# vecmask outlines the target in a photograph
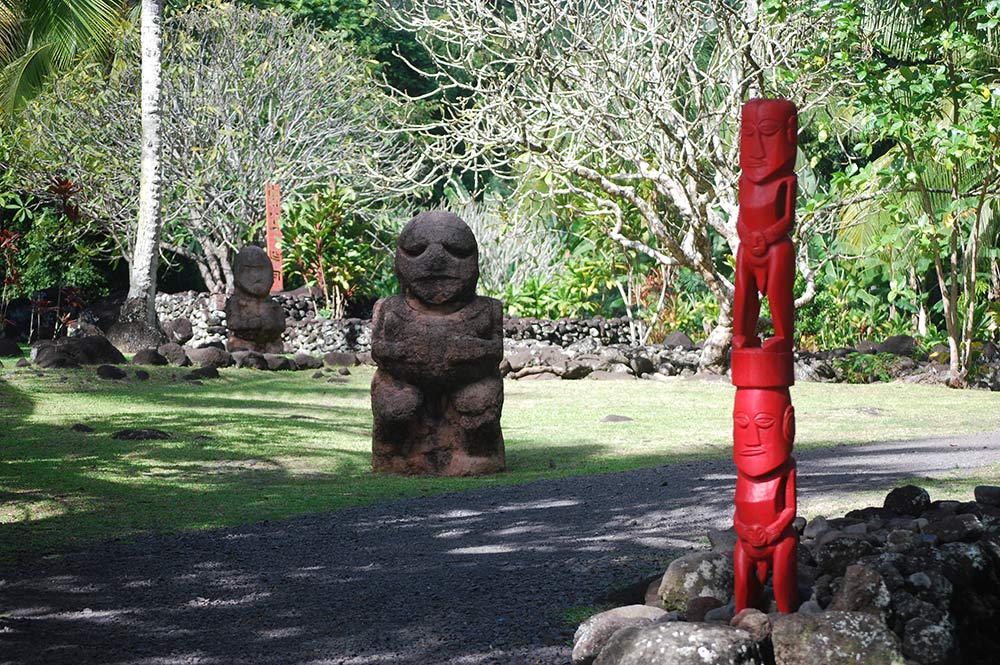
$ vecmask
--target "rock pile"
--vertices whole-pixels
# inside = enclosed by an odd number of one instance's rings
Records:
[[[977,486],[974,501],[931,501],[925,489],[906,485],[889,492],[882,507],[864,508],[835,519],[796,520],[800,536],[798,571],[802,603],[795,614],[777,614],[769,588],[764,591],[771,613],[749,608],[733,617],[731,550],[736,537],[731,530],[711,532],[712,551],[688,554],[672,562],[664,575],[650,585],[645,604],[621,607],[592,616],[579,627],[574,638],[573,665],[671,664],[697,662],[783,665],[869,663],[904,665],[987,665],[997,662],[1000,640],[994,624],[1000,615],[1000,486]]]
[[[504,316],[505,362],[501,367],[508,378],[547,379],[657,379],[677,375],[685,376],[698,371],[699,349],[683,332],[672,332],[661,344],[642,347],[631,346],[627,318],[560,319],[555,321]],[[907,336],[892,336],[879,343],[863,339],[856,347],[817,352],[795,352],[795,376],[797,381],[839,382],[896,379],[908,382],[942,384],[948,380],[947,347],[935,350],[926,358],[919,356],[914,338]],[[285,353],[302,352],[318,356],[333,351],[360,353],[370,351],[371,322],[363,319],[330,320],[316,317],[316,307],[323,308],[323,302],[306,293],[292,292],[273,295],[286,314],[287,325],[282,337]],[[163,326],[187,325],[189,339],[171,337],[172,341],[198,346],[213,342],[227,342],[226,318],[221,297],[191,292],[157,295],[157,310]],[[971,381],[979,388],[1000,390],[1000,349],[989,342],[975,346],[982,361]]]

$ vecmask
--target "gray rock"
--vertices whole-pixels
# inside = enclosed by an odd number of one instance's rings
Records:
[[[621,415],[614,414],[610,414],[601,418],[600,422],[613,423],[626,422],[630,422],[634,420],[629,417]]]
[[[735,613],[735,599],[731,599],[728,604],[712,609],[705,613],[704,621],[709,622],[715,622],[729,624]]]
[[[915,617],[906,622],[902,647],[903,655],[921,665],[943,665],[952,661],[956,651],[956,644],[953,632],[948,625],[937,623],[923,617]]]
[[[328,352],[323,357],[324,364],[331,367],[345,367],[356,366],[358,364],[358,358],[356,354],[348,352]]]
[[[652,623],[666,614],[663,610],[645,605],[631,605],[617,608],[591,616],[578,627],[574,635],[572,658],[573,665],[588,665],[593,662],[607,642],[617,631],[625,627],[646,625]]]
[[[974,492],[975,500],[980,503],[989,506],[1000,507],[1000,486],[981,485],[974,488]]]
[[[183,347],[176,343],[172,342],[162,345],[157,348],[157,352],[167,359],[170,364],[183,367],[192,365],[191,360],[187,355]]]
[[[99,365],[96,371],[97,376],[103,379],[110,380],[122,380],[128,377],[125,371],[113,365]]]
[[[729,626],[714,624],[673,622],[654,624],[650,626],[626,628],[613,635],[594,663],[598,665],[762,665],[764,661],[757,646],[746,632]]]
[[[746,608],[737,614],[731,619],[730,624],[734,627],[746,631],[754,642],[761,642],[770,637],[772,626],[771,618],[766,614],[755,608]]]
[[[928,492],[924,489],[914,485],[908,485],[896,488],[889,492],[884,501],[883,507],[897,513],[919,517],[923,511],[930,507],[931,503]]]
[[[206,346],[198,348],[187,348],[186,352],[192,363],[197,364],[203,367],[228,367],[234,364],[231,354],[227,351],[213,346]]]
[[[695,344],[687,334],[681,331],[674,331],[666,336],[662,342],[663,347],[679,347],[685,350],[690,350],[696,348]]]
[[[906,356],[911,357],[914,353],[916,349],[916,342],[913,337],[906,335],[895,335],[889,337],[884,341],[876,346],[877,351],[883,353],[887,353],[899,356]]]
[[[299,370],[312,369],[319,369],[323,367],[325,361],[321,358],[304,353],[297,353],[292,357]]]
[[[828,609],[836,611],[863,612],[884,616],[889,608],[891,599],[890,593],[882,577],[877,570],[867,565],[849,565]]]
[[[238,368],[247,368],[261,370],[268,370],[268,364],[263,354],[255,351],[236,351],[231,353],[233,360]]]
[[[161,354],[156,349],[149,348],[142,349],[135,353],[132,359],[132,364],[141,365],[163,366],[168,364],[168,359]]]
[[[644,596],[644,604],[648,606],[656,607],[660,609],[664,609],[662,600],[659,596],[659,588],[662,582],[662,576],[659,576],[651,581],[647,587]]]
[[[167,320],[161,325],[170,342],[180,345],[186,344],[193,338],[194,334],[192,323],[190,319],[186,317],[180,317]]]
[[[658,593],[666,609],[685,610],[688,600],[700,596],[712,596],[726,603],[733,592],[733,567],[732,560],[723,554],[715,552],[695,552],[683,556],[670,563],[663,577]]]
[[[815,539],[830,529],[828,522],[823,516],[818,516],[809,521],[803,532],[803,537],[810,539]]]
[[[861,663],[884,665],[904,665],[904,660],[900,650],[898,638],[888,629],[880,618],[864,612],[846,612],[834,611],[810,615],[796,614],[782,615],[774,621],[771,634],[776,665],[857,665]]]
[[[7,338],[0,338],[0,357],[7,358],[22,358],[24,354],[19,345],[14,340]]]
[[[262,355],[270,371],[294,371],[296,367],[292,360],[286,357],[274,354],[267,353]],[[342,370],[347,368],[341,368]]]
[[[814,600],[807,600],[798,607],[798,613],[804,615],[813,615],[822,613],[823,611],[822,607]]]
[[[723,608],[724,602],[712,596],[700,596],[688,600],[684,613],[684,620],[690,622],[703,622],[707,613],[713,610]]]
[[[211,365],[207,365],[191,371],[183,377],[184,380],[193,382],[211,379],[219,378],[220,376],[217,368]]]
[[[981,536],[983,532],[983,526],[979,519],[973,514],[959,514],[947,516],[941,519],[930,522],[924,530],[926,534],[935,535],[943,544],[965,540],[973,540]]]
[[[857,561],[862,557],[872,554],[874,548],[867,540],[857,537],[840,534],[842,535],[821,545],[813,552],[818,565],[824,573],[839,576],[848,565]]]
[[[728,554],[733,552],[738,539],[734,529],[732,527],[723,530],[711,529],[708,532],[708,537],[713,551]]]

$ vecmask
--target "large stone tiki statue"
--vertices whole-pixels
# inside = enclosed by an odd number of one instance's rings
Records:
[[[263,353],[280,353],[284,350],[281,336],[285,328],[285,315],[282,307],[269,296],[273,280],[273,273],[271,261],[264,249],[254,246],[247,246],[239,251],[233,265],[235,293],[226,300],[225,310],[230,333],[227,346],[230,351],[255,351]]]
[[[787,100],[753,99],[743,107],[740,161],[743,173],[739,183],[739,215],[737,226],[741,241],[737,256],[735,314],[732,359],[732,383],[737,387],[733,417],[734,459],[737,469],[734,526],[738,538],[734,553],[736,611],[757,606],[769,570],[779,611],[787,613],[797,609],[797,535],[792,524],[796,514],[795,459],[791,457],[796,423],[788,387],[795,383],[792,349],[794,312],[792,290],[794,275],[794,251],[788,235],[793,223],[797,181],[793,170],[797,141],[796,107]],[[756,333],[762,293],[768,297],[776,334],[762,343]]]
[[[373,318],[372,355],[378,367],[372,383],[373,431],[373,471],[404,474],[475,475],[505,470],[504,446],[500,423],[504,389],[499,368],[503,350],[502,310],[500,301],[475,295],[479,275],[477,242],[471,230],[460,218],[448,212],[436,211],[419,214],[403,228],[396,245],[395,268],[402,294],[383,299],[376,305]]]

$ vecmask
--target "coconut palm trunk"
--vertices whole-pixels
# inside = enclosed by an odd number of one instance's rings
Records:
[[[109,339],[123,352],[134,352],[142,348],[154,347],[165,342],[166,337],[159,325],[155,309],[156,280],[161,224],[160,200],[161,196],[161,143],[160,139],[161,41],[162,0],[142,0],[141,13],[142,80],[141,87],[141,161],[139,215],[130,269],[130,288],[117,322],[109,332]]]

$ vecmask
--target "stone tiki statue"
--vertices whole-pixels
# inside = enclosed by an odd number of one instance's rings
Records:
[[[498,300],[475,295],[479,275],[477,242],[471,230],[460,218],[448,212],[436,211],[419,214],[403,228],[397,243],[394,267],[403,293],[378,301],[373,315],[372,356],[378,367],[372,382],[373,432],[373,471],[404,474],[474,475],[504,471],[505,467],[504,444],[500,424],[504,391],[499,366],[503,352],[502,309]]]
[[[284,350],[281,336],[285,328],[285,314],[280,305],[269,297],[273,279],[273,272],[270,258],[264,250],[255,246],[247,246],[239,251],[233,265],[235,293],[226,300],[225,310],[230,333],[227,346],[230,351],[254,351],[262,353],[280,353]]]
[[[785,99],[752,99],[743,106],[740,159],[743,174],[739,182],[739,215],[737,226],[741,241],[736,262],[735,307],[731,382],[737,387],[733,417],[734,459],[737,469],[734,528],[738,538],[734,553],[736,611],[757,606],[769,570],[779,611],[786,613],[797,610],[797,535],[792,524],[796,514],[796,464],[791,455],[795,431],[795,417],[788,388],[795,382],[792,350],[794,309],[792,290],[794,275],[794,251],[788,235],[793,223],[797,180],[793,171],[797,142],[797,117],[795,105]],[[756,333],[762,293],[769,299],[776,334],[762,343]]]

